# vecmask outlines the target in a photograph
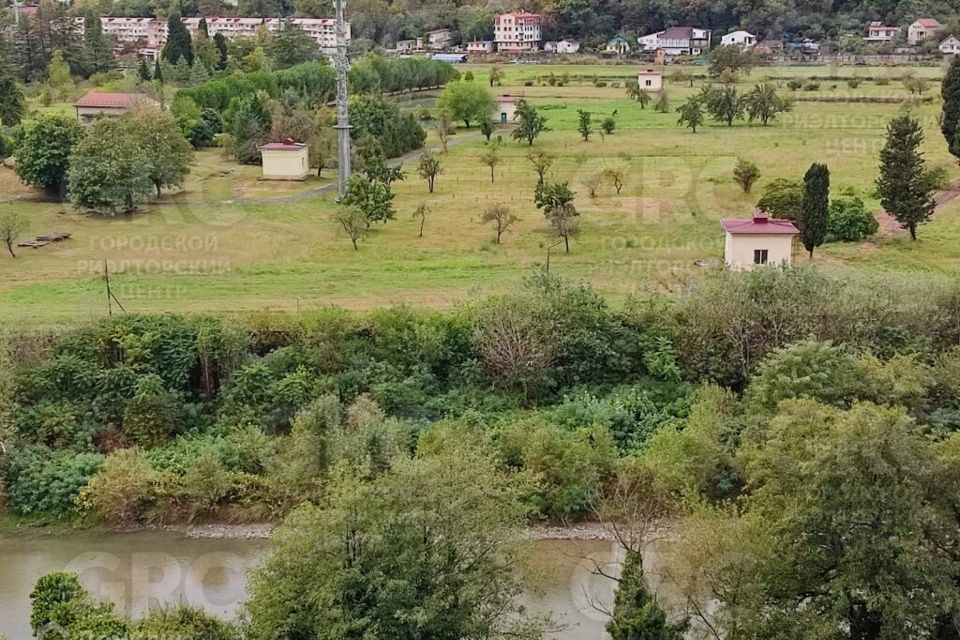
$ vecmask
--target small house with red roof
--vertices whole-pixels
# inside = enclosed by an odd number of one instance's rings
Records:
[[[123,93],[89,92],[74,103],[78,120],[82,125],[91,125],[98,116],[121,116],[137,104],[144,103],[159,107],[159,103],[144,94],[136,93]]]
[[[792,258],[794,237],[799,234],[799,230],[791,221],[787,220],[769,218],[765,211],[757,211],[750,219],[723,219],[721,223],[725,233],[725,248],[724,263],[733,270],[748,270],[760,265],[772,264],[781,265],[790,265]]]
[[[290,138],[288,138],[280,142],[272,142],[264,144],[259,147],[262,160],[262,178],[266,180],[305,180],[309,172],[309,145],[305,143],[299,143]]]

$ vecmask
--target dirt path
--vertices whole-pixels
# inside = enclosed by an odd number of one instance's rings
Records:
[[[881,237],[894,236],[906,233],[906,229],[902,228],[892,215],[885,211],[882,211],[875,215],[879,225],[878,235]],[[937,209],[960,197],[960,178],[950,184],[945,188],[936,192],[934,197]]]

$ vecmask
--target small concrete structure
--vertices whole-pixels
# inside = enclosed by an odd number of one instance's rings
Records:
[[[663,80],[662,73],[653,69],[647,69],[638,73],[637,80],[639,89],[648,91],[649,92],[662,90]]]
[[[726,233],[724,263],[733,270],[749,270],[761,265],[789,265],[792,260],[793,238],[800,232],[790,220],[770,219],[764,211],[757,211],[751,219],[723,219],[721,223]]]
[[[507,124],[513,121],[516,111],[516,104],[521,98],[509,95],[500,95],[497,99],[495,109],[492,115],[493,120],[501,124]]]
[[[89,92],[74,103],[78,120],[83,125],[90,125],[100,116],[120,116],[139,103],[147,103],[159,108],[159,103],[144,94],[136,93],[121,93]]]
[[[580,48],[580,44],[577,40],[569,39],[565,39],[558,42],[556,46],[556,53],[561,54],[574,54],[578,52]]]
[[[265,144],[259,147],[262,159],[262,178],[266,180],[305,180],[310,170],[309,165],[309,145],[304,143],[298,143],[289,138],[281,142],[274,142]]]
[[[721,46],[738,46],[745,50],[754,47],[757,43],[757,36],[745,30],[736,30],[721,37]]]

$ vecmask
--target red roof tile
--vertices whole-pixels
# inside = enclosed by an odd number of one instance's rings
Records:
[[[146,95],[135,93],[114,93],[90,92],[74,103],[74,107],[103,108],[128,108],[143,100],[149,99]]]
[[[791,221],[787,220],[768,218],[765,212],[759,211],[750,219],[723,219],[721,223],[726,232],[733,234],[761,234],[765,235],[774,234],[796,234],[800,232]]]
[[[299,143],[289,138],[288,138],[280,142],[272,142],[264,144],[259,147],[260,149],[275,150],[288,150],[290,151],[299,150],[307,146],[305,143]]]

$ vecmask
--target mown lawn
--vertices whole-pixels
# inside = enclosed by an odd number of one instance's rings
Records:
[[[107,310],[102,261],[107,260],[113,290],[127,311],[208,311],[297,310],[333,304],[359,309],[395,303],[441,306],[511,285],[543,262],[553,241],[531,199],[536,177],[526,157],[530,147],[510,140],[506,128],[494,182],[480,159],[485,143],[472,131],[457,134],[470,137],[442,157],[443,172],[432,195],[411,163],[396,190],[397,219],[377,228],[356,253],[331,218],[336,206],[331,193],[281,202],[270,198],[306,192],[328,183],[331,175],[302,184],[259,182],[256,169],[223,161],[216,150],[202,151],[186,188],[132,217],[105,220],[73,211],[66,205],[21,200],[0,205],[26,211],[31,221],[30,235],[58,229],[75,234],[71,241],[0,258],[0,320],[56,322],[106,314]],[[649,289],[677,291],[699,278],[722,259],[721,217],[749,214],[764,184],[777,177],[800,177],[812,161],[830,164],[833,194],[857,194],[876,208],[871,192],[886,121],[902,108],[899,104],[801,102],[769,127],[741,123],[731,128],[713,124],[695,133],[676,127],[676,113],[659,114],[627,100],[622,86],[525,86],[524,80],[559,68],[555,66],[511,65],[502,92],[525,95],[543,110],[552,129],[533,145],[557,156],[549,179],[569,181],[576,190],[582,230],[568,255],[559,246],[551,249],[551,270],[591,282],[615,300]],[[904,235],[855,246],[830,245],[818,253],[817,262],[829,268],[953,274],[960,256],[960,225],[955,204],[950,204],[912,242]],[[937,104],[914,108],[925,125],[927,158],[957,174],[936,125]],[[520,217],[499,246],[493,243],[493,229],[478,222],[482,210],[494,203],[506,204]],[[577,109],[589,110],[596,121],[617,112],[615,134],[582,141],[576,131]],[[608,184],[591,200],[582,182],[607,167],[623,167],[628,177],[620,195]],[[729,177],[738,155],[755,161],[763,175],[752,194],[743,194]],[[842,81],[834,91],[821,82],[820,94],[865,95],[881,91],[904,98],[907,94],[898,82],[849,89]],[[27,196],[8,169],[0,169],[0,195]],[[804,74],[867,76],[884,70],[803,68]],[[674,106],[701,86],[700,80],[692,88],[667,82],[667,91]],[[765,75],[790,75],[794,70],[764,68],[740,85],[744,91]],[[422,202],[430,208],[422,239],[411,212]],[[485,67],[472,66],[477,82],[485,82]],[[570,74],[593,73],[593,68],[570,68]],[[629,72],[627,66],[609,66],[599,70]]]

